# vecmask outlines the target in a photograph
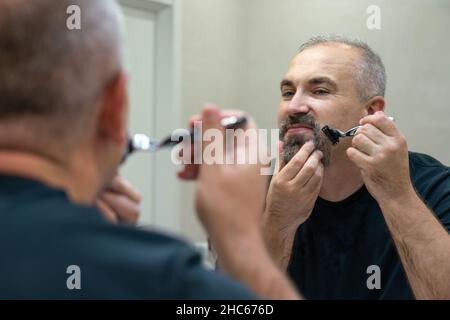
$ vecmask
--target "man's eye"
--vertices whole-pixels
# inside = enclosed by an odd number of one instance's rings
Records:
[[[316,95],[325,95],[329,93],[327,90],[321,89],[317,89],[312,92]]]
[[[295,93],[292,91],[285,91],[283,92],[282,93],[282,97],[285,98],[292,98],[290,97],[294,96]]]

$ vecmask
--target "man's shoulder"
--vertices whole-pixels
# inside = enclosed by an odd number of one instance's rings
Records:
[[[410,152],[409,154],[410,172],[413,184],[417,192],[426,203],[449,228],[450,226],[450,168],[434,158],[425,154]]]
[[[447,172],[450,168],[447,166],[441,163],[440,161],[433,157],[429,155],[422,153],[417,152],[409,151],[409,159],[411,164],[416,167],[427,168],[436,168],[442,170],[447,170]]]
[[[163,232],[110,223],[93,207],[81,206],[70,202],[64,193],[35,182],[15,180],[8,185],[14,189],[3,188],[0,193],[0,251],[4,260],[0,267],[0,298],[160,298],[212,298],[251,297],[247,290],[224,276],[215,274],[203,268],[201,256],[193,246],[186,241]],[[81,290],[68,290],[66,282],[70,275],[70,266],[78,268],[81,275]]]
[[[450,168],[431,156],[426,154],[414,152],[409,152],[409,157],[410,171],[411,177],[416,187],[420,188],[421,184],[426,186],[430,183],[448,183],[450,187]]]
[[[80,205],[70,201],[64,192],[44,185],[35,183],[26,185],[27,190],[23,189],[13,194],[0,193],[0,205],[5,204],[1,209],[0,224],[0,230],[6,240],[0,247],[13,249],[21,247],[26,249],[21,251],[23,259],[33,259],[41,256],[55,263],[60,260],[82,261],[84,264],[102,266],[111,270],[112,265],[119,268],[137,268],[141,265],[151,266],[155,269],[167,267],[167,262],[178,262],[177,258],[192,259],[197,255],[197,251],[185,241],[169,234],[152,229],[112,223],[106,220],[96,207]],[[27,235],[15,237],[19,234]],[[115,264],[109,265],[113,260]]]

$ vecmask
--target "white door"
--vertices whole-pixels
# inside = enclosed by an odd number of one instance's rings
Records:
[[[120,0],[124,13],[126,56],[126,63],[130,78],[130,112],[129,129],[130,133],[144,133],[161,139],[180,126],[179,85],[180,78],[177,70],[179,46],[181,42],[178,37],[180,24],[177,12],[179,12],[177,1],[167,0]],[[155,154],[141,153],[136,153],[131,156],[121,170],[122,175],[138,188],[142,194],[142,200],[140,225],[156,225],[170,231],[180,231],[180,207],[179,184],[176,178],[176,167],[171,163],[170,150],[163,150]]]
[[[124,13],[126,56],[126,64],[129,74],[130,94],[130,108],[129,129],[130,133],[144,133],[150,135],[154,135],[155,110],[155,98],[154,100],[155,86],[154,82],[155,76],[155,15],[152,11],[123,6]],[[138,188],[142,194],[142,200],[140,224],[152,224],[154,221],[153,215],[154,193],[154,163],[152,155],[144,153],[137,153],[131,156],[121,170],[122,175]]]

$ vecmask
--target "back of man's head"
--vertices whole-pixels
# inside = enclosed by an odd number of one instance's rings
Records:
[[[0,148],[32,149],[39,145],[45,144],[48,149],[52,145],[67,146],[75,144],[76,140],[93,120],[96,111],[94,105],[96,100],[108,83],[122,68],[122,60],[120,26],[118,5],[112,0],[0,0]],[[67,10],[72,4],[80,7],[81,29],[70,30],[67,23],[71,17]]]

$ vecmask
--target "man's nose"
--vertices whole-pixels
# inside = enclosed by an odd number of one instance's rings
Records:
[[[307,114],[310,110],[310,108],[307,102],[305,97],[302,93],[301,90],[297,90],[297,91],[293,97],[289,102],[287,106],[286,112],[289,114],[295,114],[302,113]]]

